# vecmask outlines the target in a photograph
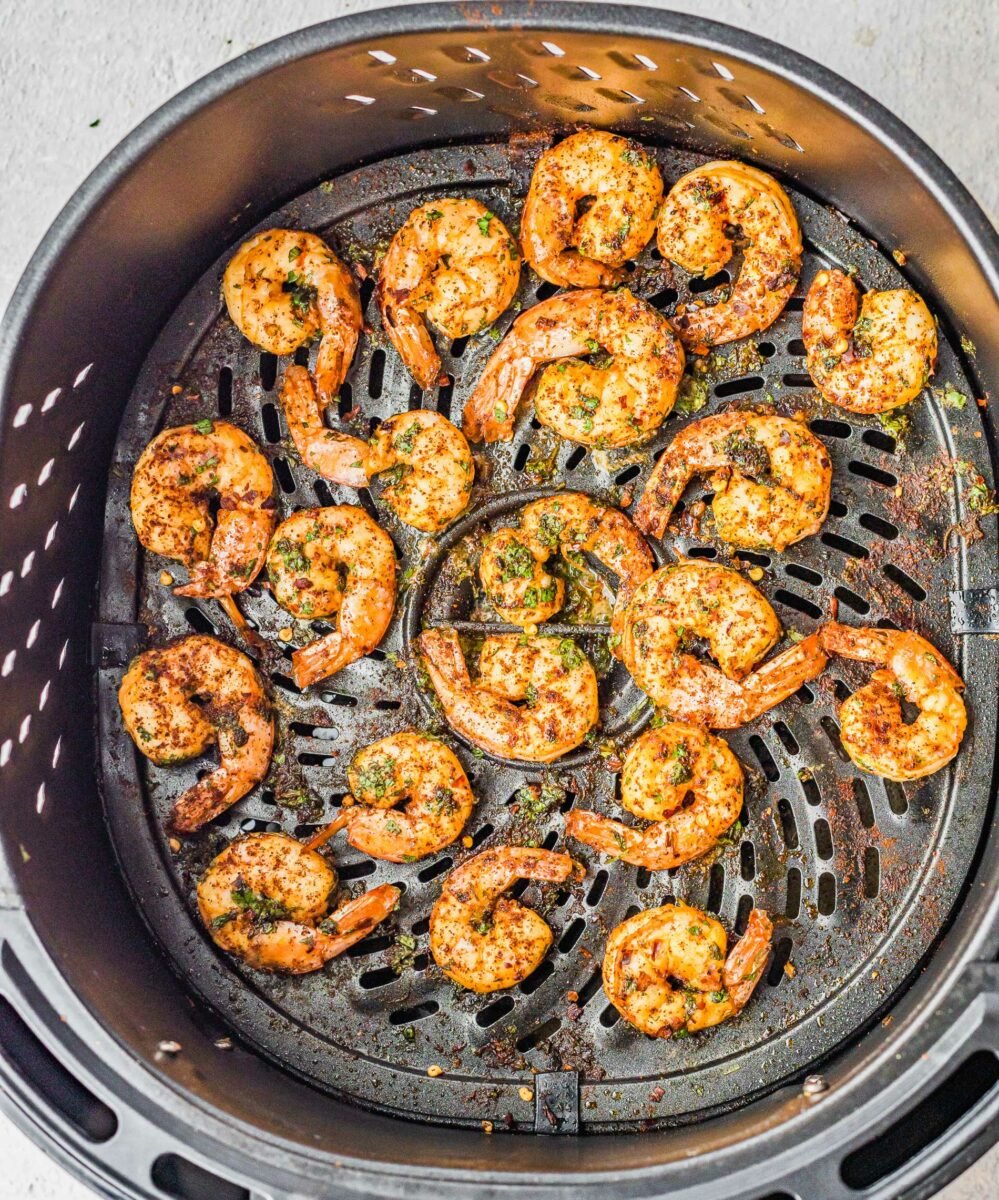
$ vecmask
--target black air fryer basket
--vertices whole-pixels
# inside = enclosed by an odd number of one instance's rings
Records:
[[[0,1065],[7,1112],[66,1166],[107,1196],[248,1200],[330,1196],[612,1195],[769,1200],[928,1196],[993,1142],[999,1098],[995,778],[999,607],[992,415],[984,399],[999,370],[996,236],[961,185],[908,130],[848,84],[772,43],[702,20],[636,8],[556,3],[403,7],[330,22],[266,45],[206,77],[145,122],[86,181],[36,252],[5,319],[0,346]],[[287,758],[312,802],[298,810],[265,785],[178,850],[163,834],[164,815],[198,768],[154,769],[124,735],[115,698],[124,665],[143,644],[196,629],[234,638],[217,606],[178,598],[157,579],[165,564],[140,555],[128,519],[128,483],[137,454],[160,427],[221,414],[250,431],[273,461],[283,509],[356,498],[324,483],[291,456],[274,389],[282,365],[252,350],[220,312],[219,272],[238,241],[256,227],[314,228],[362,266],[414,205],[441,194],[476,194],[514,227],[543,137],[584,125],[616,129],[654,147],[667,182],[708,157],[741,157],[777,174],[792,195],[806,237],[805,274],[785,313],[752,344],[722,348],[708,364],[708,411],[764,403],[807,417],[834,457],[833,507],[821,533],[778,554],[742,554],[789,629],[808,634],[838,605],[842,620],[917,628],[953,659],[968,684],[970,724],[959,758],[938,776],[904,786],[857,774],[838,741],[836,705],[866,674],[843,663],[730,740],[751,779],[742,826],[713,857],[658,876],[592,856],[585,883],[564,893],[527,893],[551,922],[556,944],[543,966],[514,991],[481,998],[453,989],[428,960],[427,917],[445,871],[479,848],[513,839],[555,846],[571,805],[611,809],[614,783],[598,745],[556,764],[560,803],[527,829],[513,797],[538,774],[480,756],[453,739],[479,798],[470,840],[420,864],[392,866],[337,848],[337,869],[352,891],[389,881],[406,885],[399,913],[315,977],[264,978],[218,954],[192,912],[192,884],[213,853],[241,831],[280,828],[303,835],[339,804],[351,751],[395,729],[435,719],[405,663],[419,628],[473,616],[455,561],[477,535],[543,489],[538,480],[619,500],[640,493],[652,461],[553,443],[525,412],[512,441],[485,452],[470,514],[433,543],[397,524],[374,490],[360,499],[391,531],[408,572],[397,618],[380,650],[303,695],[280,670],[271,676]],[[676,896],[709,910],[740,933],[754,904],[775,917],[774,957],[741,1018],[697,1038],[649,1041],[619,1021],[599,988],[605,933],[630,913]],[[815,271],[828,264],[854,269],[865,287],[914,286],[940,320],[940,367],[904,430],[824,406],[804,370],[800,302]],[[340,416],[374,420],[424,405],[456,417],[494,343],[484,336],[441,347],[451,383],[421,396],[382,337],[368,282],[361,292],[371,326],[340,398]],[[688,280],[648,249],[635,266],[632,286],[663,310],[724,280]],[[625,740],[651,716],[628,677],[610,672],[602,687],[603,732]],[[271,640],[285,622],[265,591],[251,589],[240,602]],[[659,552],[715,558],[720,547],[687,528]],[[519,305],[550,293],[525,269]],[[661,448],[690,417],[674,412],[650,448]],[[593,626],[579,635],[591,649],[606,631]]]

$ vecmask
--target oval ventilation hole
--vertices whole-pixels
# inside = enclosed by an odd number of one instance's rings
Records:
[[[215,625],[199,608],[192,606],[184,610],[185,620],[190,627],[200,634],[218,636],[219,630]]]
[[[347,949],[344,953],[344,957],[355,959],[369,957],[373,954],[383,952],[391,947],[394,943],[394,937],[387,935],[375,937],[367,937]]]
[[[358,698],[347,694],[330,691],[324,691],[319,695],[323,702],[340,707],[355,707],[358,703]],[[313,736],[320,737],[333,737],[324,731],[331,727],[313,726]]]
[[[834,498],[830,502],[829,511],[829,515],[836,518],[842,518],[846,516],[848,512],[847,506]]]
[[[752,897],[744,894],[739,899],[734,925],[734,931],[740,937],[744,934],[747,927],[749,916],[752,911],[754,906],[754,902]]]
[[[357,495],[357,499],[360,505],[371,518],[377,523],[380,517],[377,507],[374,502],[368,489],[364,488],[358,490]],[[368,657],[376,657],[375,652],[371,652]]]
[[[843,605],[860,615],[867,615],[870,611],[870,604],[856,593],[841,584],[834,589],[834,594]]]
[[[518,449],[514,461],[514,469],[518,471],[523,471],[529,458],[530,452],[530,445],[525,442]]]
[[[764,378],[756,375],[719,384],[713,390],[717,398],[725,398],[744,394],[760,390],[764,385]]]
[[[825,532],[820,535],[820,540],[826,545],[850,557],[864,559],[868,557],[868,550],[852,540],[830,532]]]
[[[749,739],[749,744],[764,774],[769,782],[776,782],[780,777],[780,772],[768,748],[762,738],[756,734],[752,734]]]
[[[894,583],[915,600],[920,602],[926,599],[927,594],[920,584],[913,579],[906,573],[891,563],[887,563],[882,566],[882,572],[884,576]]]
[[[376,711],[397,711],[403,706],[400,700],[389,699],[375,700],[374,707]]]
[[[264,436],[269,443],[275,444],[281,441],[282,435],[277,407],[272,402],[266,402],[261,407],[261,413]]]
[[[743,881],[750,882],[755,878],[755,849],[753,843],[747,841],[742,843],[740,854],[740,871]]]
[[[224,418],[231,415],[232,409],[233,372],[229,366],[222,366],[219,371],[217,389],[217,403],[219,415]]]
[[[521,898],[526,890],[530,886],[532,881],[528,879],[520,879],[508,889],[508,894],[511,899],[517,900]]]
[[[728,270],[722,270],[709,277],[693,276],[689,282],[689,291],[694,294],[699,294],[711,291],[731,282],[731,276]]]
[[[908,802],[902,787],[898,782],[890,780],[883,780],[890,809],[897,816],[904,816],[908,811]]]
[[[709,883],[708,896],[704,906],[707,912],[718,913],[721,907],[724,892],[725,874],[723,865],[719,862],[715,862],[712,866],[709,873]]]
[[[786,936],[781,938],[775,943],[773,955],[767,975],[767,982],[770,987],[777,987],[786,977],[784,968],[789,963],[793,947],[793,942],[791,938]]]
[[[307,368],[309,367],[310,349],[308,345],[304,345],[299,347],[294,351],[293,360],[296,365]]]
[[[520,992],[525,995],[531,995],[547,981],[555,971],[555,964],[550,960],[545,960],[538,967],[519,987]]]
[[[151,1166],[151,1179],[154,1186],[167,1195],[179,1200],[250,1200],[251,1195],[248,1189],[230,1182],[176,1154],[170,1153],[159,1156]]]
[[[848,464],[848,470],[853,474],[887,488],[895,488],[898,484],[897,476],[858,460],[851,460]]]
[[[635,881],[637,889],[642,890],[647,889],[651,882],[652,878],[652,872],[647,868],[643,867],[639,867],[636,873]]]
[[[807,373],[799,372],[787,372],[782,377],[782,381],[786,387],[795,388],[811,388],[814,386],[811,378]]]
[[[822,584],[823,580],[823,576],[819,573],[809,568],[793,563],[785,564],[785,570],[786,574],[795,579],[810,585],[811,586],[818,586]]]
[[[358,985],[365,990],[375,990],[389,985],[397,981],[399,977],[391,966],[388,966],[361,973],[358,978]]]
[[[477,830],[472,837],[472,844],[471,849],[476,849],[494,832],[494,826],[487,823]]]
[[[612,1028],[618,1023],[619,1018],[619,1014],[612,1004],[607,1004],[601,1011],[598,1019],[599,1023],[602,1027],[607,1029]]]
[[[298,489],[286,458],[278,457],[273,460],[274,472],[277,478],[282,491],[287,495],[292,494]]]
[[[353,405],[353,392],[352,385],[345,381],[341,386],[337,398],[337,412],[340,417],[345,417],[352,411]]]
[[[834,912],[836,905],[836,883],[835,876],[829,872],[824,872],[819,876],[817,892],[817,908],[820,915],[829,916]]]
[[[648,297],[648,303],[660,311],[668,308],[675,304],[678,299],[679,294],[674,288],[668,287]]]
[[[503,996],[488,1004],[475,1015],[476,1023],[482,1028],[486,1028],[496,1023],[513,1010],[515,1003],[514,998],[507,996]]]
[[[773,598],[780,604],[815,620],[821,619],[822,610],[812,602],[785,589],[777,589]]]
[[[550,1038],[561,1026],[561,1020],[557,1018],[552,1018],[518,1040],[515,1046],[519,1052],[525,1053],[538,1047]]]
[[[422,882],[428,882],[436,878],[450,869],[453,861],[450,856],[446,856],[428,865],[418,872],[417,879]]]
[[[859,776],[855,776],[852,781],[853,793],[862,825],[869,830],[875,826],[875,816],[869,791],[865,780]]]
[[[819,722],[821,727],[834,751],[843,763],[850,761],[849,756],[842,745],[839,727],[833,719],[827,715],[822,715]]]
[[[566,460],[565,465],[565,471],[573,471],[584,459],[587,452],[586,447],[580,445],[574,448]]]
[[[866,899],[873,899],[878,896],[880,888],[880,860],[878,848],[874,846],[869,846],[865,849],[863,867],[863,893]]]
[[[848,423],[838,420],[820,418],[809,421],[809,428],[819,436],[827,436],[839,439],[847,439],[852,435],[853,429]]]
[[[567,953],[573,948],[585,929],[585,921],[581,918],[575,918],[566,928],[558,942],[557,946],[560,953]]]
[[[897,446],[897,440],[888,434],[877,430],[866,430],[862,435],[862,441],[868,445],[885,453],[895,453]]]
[[[607,884],[609,876],[606,869],[600,869],[597,873],[591,886],[587,894],[585,902],[590,907],[595,906],[599,901],[603,894]]]
[[[782,721],[775,721],[773,729],[785,750],[792,755],[797,755],[800,751],[800,746],[792,733],[786,724]]]
[[[366,877],[374,873],[376,869],[376,863],[370,859],[366,859],[351,863],[338,864],[337,872],[341,881],[349,881]]]
[[[296,756],[296,761],[301,765],[308,767],[330,767],[335,765],[336,759],[321,754],[307,753],[301,753]]]
[[[260,354],[259,363],[259,374],[260,384],[263,390],[270,391],[274,389],[277,373],[277,359],[275,355],[266,352]]]
[[[318,501],[321,506],[326,507],[332,506],[336,503],[328,484],[323,480],[318,480],[314,482],[313,488]]]
[[[692,558],[715,559],[717,556],[717,550],[713,547],[696,546],[687,548],[687,558]]]
[[[294,682],[291,678],[279,672],[272,672],[271,677],[272,682],[281,689],[297,695],[301,695],[301,690]]]
[[[535,291],[535,296],[538,301],[543,301],[552,297],[558,293],[559,289],[557,285],[550,283],[546,281],[541,283]]]
[[[770,556],[763,554],[746,550],[739,550],[739,558],[745,561],[765,568],[769,568],[771,564],[771,560]],[[712,498],[709,495],[702,498],[707,502]]]
[[[438,389],[436,405],[437,411],[444,417],[450,418],[452,405],[453,390],[454,386],[453,382],[449,381],[448,383],[440,385]]]
[[[804,342],[801,338],[791,338],[787,344],[787,351],[789,355],[796,357],[805,357],[807,353],[807,348]]]
[[[369,303],[375,291],[376,285],[375,277],[370,275],[361,281],[359,289],[359,299],[362,312],[366,311]]]
[[[894,524],[872,514],[862,513],[859,518],[859,524],[866,529],[886,540],[895,540],[900,532]]]
[[[386,358],[386,352],[380,348],[375,350],[371,356],[368,380],[368,394],[371,399],[379,399],[382,395]]]
[[[641,472],[642,467],[638,464],[633,464],[614,477],[615,484],[621,486],[626,484],[637,477]]]
[[[790,867],[787,873],[786,888],[785,916],[792,921],[797,918],[800,912],[802,879],[800,870],[796,867]]]
[[[841,679],[833,678],[833,689],[837,702],[840,704],[844,703],[852,694],[848,686]]]
[[[433,1000],[428,1000],[412,1007],[397,1009],[390,1013],[388,1022],[392,1025],[405,1025],[414,1024],[436,1014],[439,1010],[439,1004]]]
[[[757,351],[761,357],[767,359],[773,357],[776,353],[776,347],[773,342],[766,341],[762,341],[757,344]]]
[[[828,822],[823,818],[818,818],[813,825],[813,830],[817,855],[821,860],[826,861],[832,857],[833,847],[831,832]]]
[[[277,822],[254,818],[246,818],[239,822],[239,829],[244,833],[275,832],[281,832],[281,825]]]
[[[799,846],[799,840],[795,817],[791,804],[786,799],[780,798],[777,804],[777,808],[781,823],[783,839],[787,848],[795,851]]]

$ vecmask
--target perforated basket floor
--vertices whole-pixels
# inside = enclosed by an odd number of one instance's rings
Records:
[[[961,888],[980,835],[992,758],[994,705],[974,702],[994,686],[975,644],[952,636],[948,592],[974,587],[995,549],[951,530],[974,531],[960,493],[975,476],[954,463],[969,462],[989,480],[973,392],[945,327],[936,379],[970,398],[964,408],[945,408],[928,392],[911,406],[903,447],[883,427],[823,405],[804,371],[799,312],[811,277],[825,263],[854,268],[867,288],[905,285],[899,266],[839,214],[801,193],[791,193],[807,239],[804,276],[784,315],[754,343],[722,348],[709,362],[706,413],[766,403],[782,413],[804,413],[831,453],[835,468],[831,513],[821,533],[778,554],[740,554],[790,631],[807,634],[838,605],[844,621],[918,628],[955,661],[969,685],[971,726],[956,764],[926,781],[902,786],[858,774],[839,745],[834,707],[868,672],[834,660],[824,676],[753,725],[728,735],[749,780],[741,831],[700,862],[660,875],[605,861],[573,842],[564,847],[590,865],[585,881],[570,891],[526,889],[525,900],[546,912],[556,943],[543,965],[519,988],[486,998],[459,991],[436,970],[427,950],[428,915],[446,870],[486,846],[511,842],[563,847],[563,815],[573,805],[616,813],[608,737],[620,748],[651,714],[620,667],[601,679],[602,742],[551,768],[565,801],[536,822],[520,818],[515,793],[538,772],[482,758],[451,736],[479,800],[467,831],[473,841],[411,866],[379,863],[332,844],[343,887],[355,892],[387,880],[406,890],[397,916],[322,972],[293,980],[256,974],[218,953],[200,926],[193,907],[193,883],[213,855],[239,832],[274,828],[302,835],[331,817],[346,788],[346,769],[354,750],[392,731],[433,720],[407,655],[408,640],[426,622],[475,618],[469,587],[451,588],[448,563],[473,551],[482,528],[524,502],[538,485],[584,490],[623,505],[639,495],[657,453],[692,416],[676,411],[643,452],[592,453],[556,439],[522,411],[513,442],[477,450],[477,481],[469,516],[438,541],[413,534],[373,495],[332,487],[301,466],[290,446],[274,387],[282,366],[252,350],[219,308],[222,259],[210,268],[175,314],[147,361],[120,430],[108,507],[97,640],[103,787],[111,829],[136,902],[179,972],[240,1037],[314,1083],[369,1106],[421,1119],[531,1127],[604,1130],[686,1120],[742,1102],[801,1073],[874,1019],[928,951]],[[163,833],[165,815],[205,763],[159,770],[137,755],[121,728],[115,698],[122,665],[151,629],[155,642],[196,629],[236,640],[217,607],[176,597],[158,578],[174,565],[138,552],[128,516],[128,484],[138,454],[159,428],[217,414],[234,421],[262,443],[279,479],[281,514],[316,504],[361,502],[392,533],[406,574],[396,619],[381,648],[303,695],[294,688],[278,629],[294,624],[259,586],[240,597],[243,610],[275,646],[270,668],[284,758],[270,780],[175,853]],[[766,978],[742,1017],[699,1037],[654,1043],[618,1020],[600,988],[605,933],[628,914],[673,897],[707,909],[738,933],[756,904],[776,920],[774,954]],[[515,230],[538,144],[440,147],[369,166],[302,195],[263,224],[318,230],[345,257],[366,266],[412,207],[437,195],[476,194]],[[421,397],[381,332],[369,277],[361,292],[370,326],[338,405],[354,432],[421,402],[456,419],[496,341],[485,335],[440,347],[455,384]],[[649,251],[638,262],[631,286],[668,313],[689,283]],[[696,539],[683,532],[656,552],[728,559],[705,521]],[[702,158],[665,147],[657,153],[668,184]],[[554,291],[525,269],[518,300],[524,307]],[[597,657],[605,636],[595,628],[580,640]],[[311,800],[291,808],[286,800],[304,788]],[[543,1103],[521,1098],[528,1085]],[[312,635],[297,624],[296,643]]]

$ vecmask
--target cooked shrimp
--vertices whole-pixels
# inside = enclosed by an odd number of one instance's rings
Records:
[[[855,764],[863,770],[900,782],[922,778],[943,768],[957,755],[967,724],[966,708],[960,693],[965,685],[955,670],[932,644],[915,632],[847,626],[831,621],[821,631],[822,646],[828,653],[879,665],[868,683],[844,700],[839,709],[841,743]],[[902,699],[919,709],[915,720],[907,723],[901,710]]]
[[[451,727],[475,745],[499,757],[521,761],[550,762],[580,745],[598,718],[597,680],[592,665],[573,640],[506,634],[487,637],[482,644],[476,681],[472,681],[455,631],[431,628],[420,635],[417,643],[428,674]]]
[[[381,266],[376,296],[386,330],[405,365],[424,391],[435,386],[440,379],[441,360],[423,318],[450,339],[469,336],[489,327],[513,301],[520,279],[520,256],[517,243],[500,219],[475,198],[440,198],[416,208],[393,237]]]
[[[342,384],[353,359],[363,320],[357,287],[349,269],[317,235],[301,231],[272,229],[253,236],[240,247],[224,271],[222,288],[229,315],[245,337],[260,349],[279,356],[288,355],[321,334],[315,370],[316,381],[323,404],[329,403]]]
[[[658,570],[639,587],[624,616],[620,654],[638,684],[669,718],[717,729],[740,727],[779,703],[823,670],[827,661],[816,634],[804,639],[760,667],[755,666],[780,638],[781,626],[771,606],[757,589],[735,570],[699,560],[689,560]],[[689,653],[688,645],[693,638],[705,638],[718,668]]]
[[[624,759],[621,777],[621,805],[640,819],[655,823],[643,831],[594,812],[575,809],[568,814],[565,834],[631,864],[654,870],[670,869],[707,853],[739,816],[743,799],[743,774],[739,762],[725,742],[698,726],[671,722],[646,732],[631,745]]]
[[[584,287],[610,286],[620,280],[624,263],[640,254],[654,233],[656,214],[663,195],[663,181],[654,157],[640,143],[599,130],[576,132],[542,154],[535,168],[522,215],[521,237],[525,255],[540,278],[559,286]]]
[[[663,537],[673,510],[690,480],[697,473],[710,472],[709,486],[713,492],[712,508],[719,536],[732,545],[749,548],[772,548],[779,551],[819,530],[829,509],[832,469],[830,457],[821,441],[800,421],[773,415],[731,412],[699,419],[678,432],[654,468],[635,513],[636,524],[647,533]]]
[[[858,289],[850,277],[837,269],[819,271],[807,293],[802,318],[802,334],[807,354],[806,365],[815,385],[827,401],[853,412],[872,414],[889,410],[913,401],[931,377],[937,362],[937,334],[934,320],[920,295],[908,289],[866,292],[858,301]]]
[[[259,970],[296,974],[316,971],[367,935],[399,905],[400,889],[386,883],[349,901],[329,913],[330,898],[337,881],[336,873],[323,857],[289,835],[275,832],[250,834],[231,843],[211,863],[197,885],[198,908],[203,921],[217,945]]]
[[[680,902],[642,911],[621,923],[610,933],[603,963],[604,992],[624,1019],[648,1036],[665,1038],[679,1032],[696,1033],[737,1015],[745,1007],[761,977],[769,955],[773,926],[765,911],[752,909],[745,933],[726,957],[727,939],[723,926],[714,917]]]
[[[638,585],[652,573],[655,564],[651,551],[628,517],[619,510],[601,505],[580,493],[565,492],[530,503],[521,510],[519,527],[500,529],[487,540],[480,562],[480,577],[485,591],[501,619],[517,625],[532,626],[549,619],[563,607],[565,586],[563,580],[545,570],[548,560],[555,551],[574,553],[589,552],[619,579],[611,631],[619,635],[624,611]]]
[[[610,448],[638,443],[656,431],[674,406],[684,367],[684,352],[668,320],[649,304],[624,288],[611,292],[593,289],[556,296],[537,304],[518,317],[491,358],[465,408],[462,428],[471,441],[493,441],[511,438],[518,404],[535,371],[547,362],[538,379],[534,400],[537,419],[564,437],[588,445]]]
[[[373,857],[395,862],[412,862],[435,853],[457,840],[474,807],[474,796],[462,766],[451,750],[435,736],[415,731],[395,733],[357,752],[347,772],[352,795],[344,798],[342,813],[320,836],[323,842],[345,826],[348,830],[347,839],[352,846]],[[316,838],[309,845],[322,844]],[[402,812],[396,806],[404,802]]]
[[[430,949],[437,964],[450,979],[475,992],[486,993],[511,988],[522,982],[538,967],[552,944],[552,931],[541,915],[503,894],[520,879],[564,883],[579,867],[570,856],[542,849],[506,846],[485,850],[451,871],[430,914]]]
[[[658,227],[658,247],[663,256],[689,272],[707,277],[721,271],[732,257],[737,245],[743,248],[742,267],[726,298],[708,307],[700,301],[678,307],[672,320],[686,349],[704,354],[709,347],[737,340],[769,327],[779,316],[795,288],[800,273],[803,247],[799,225],[789,198],[776,180],[761,170],[737,161],[712,161],[687,173],[674,184],[661,210]]]
[[[160,767],[175,764],[202,755],[213,743],[219,746],[220,765],[182,795],[174,807],[170,824],[178,833],[191,833],[244,797],[267,773],[273,747],[273,721],[264,686],[251,660],[239,651],[208,635],[189,635],[163,648],[148,650],[132,660],[121,684],[118,698],[126,728],[139,750]]]
[[[402,521],[424,532],[439,532],[467,507],[474,482],[474,464],[468,442],[458,428],[437,411],[421,410],[397,414],[379,425],[370,442],[327,428],[309,374],[303,367],[288,366],[281,389],[282,405],[294,443],[306,465],[334,482],[356,488],[368,486],[369,480],[386,472],[387,483],[380,495]]]
[[[396,591],[395,551],[391,538],[358,506],[332,506],[298,511],[281,523],[275,532],[267,554],[267,567],[274,597],[283,608],[298,618],[321,619],[337,615],[337,629],[294,652],[292,660],[295,682],[300,688],[329,676],[377,647],[392,620]]]

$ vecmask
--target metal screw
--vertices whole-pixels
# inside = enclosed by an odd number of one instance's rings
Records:
[[[803,1094],[806,1098],[813,1099],[817,1098],[828,1090],[828,1084],[822,1075],[814,1074],[806,1077],[803,1083]]]

